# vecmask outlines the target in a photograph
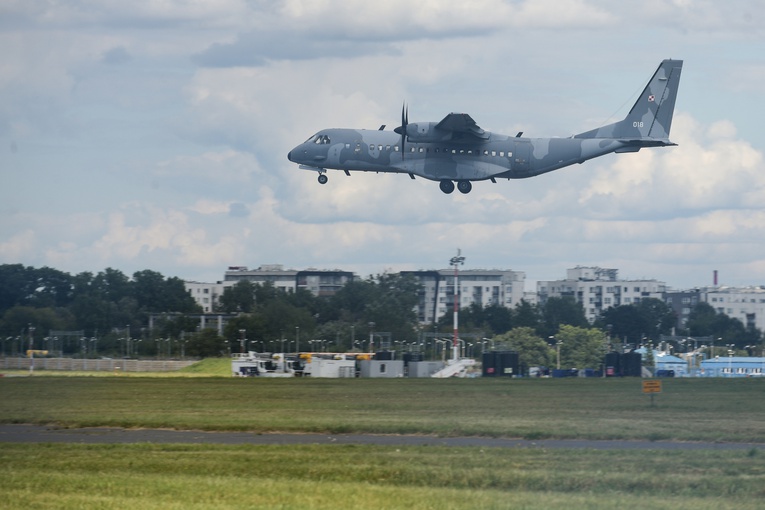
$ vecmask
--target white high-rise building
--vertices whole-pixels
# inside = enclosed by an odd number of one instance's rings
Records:
[[[572,297],[583,306],[586,318],[592,323],[604,310],[615,306],[635,304],[646,298],[654,298],[662,300],[666,289],[666,283],[655,280],[618,280],[618,269],[608,269],[596,267],[578,267],[567,270],[567,278],[563,280],[537,282],[538,303],[543,304],[551,297]]]
[[[329,296],[335,293],[355,277],[353,273],[339,270],[319,270],[315,269],[299,270],[285,270],[281,264],[269,264],[252,270],[245,266],[231,266],[224,272],[224,280],[213,283],[186,281],[185,288],[195,300],[203,309],[204,313],[211,313],[216,311],[216,306],[225,289],[234,285],[240,281],[249,281],[255,284],[271,283],[275,288],[288,292],[294,292],[298,289],[306,289],[316,296]]]
[[[473,304],[477,304],[484,307],[494,305],[512,308],[524,298],[525,272],[506,270],[459,270],[458,281],[460,289],[460,298],[459,307],[464,308]],[[446,313],[451,313],[454,305],[454,269],[442,269],[441,270],[403,271],[401,275],[414,275],[422,285],[417,308],[418,318],[421,323],[433,323]]]
[[[209,283],[190,281],[184,281],[185,289],[202,309],[203,313],[213,313],[216,309],[219,300],[226,286],[223,282]]]
[[[724,287],[702,289],[706,302],[712,306],[718,312],[740,320],[746,326],[750,326],[765,331],[765,288],[759,286],[742,288]]]

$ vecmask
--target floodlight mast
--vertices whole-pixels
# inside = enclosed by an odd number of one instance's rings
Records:
[[[457,252],[457,256],[451,258],[450,263],[454,268],[454,286],[453,321],[454,328],[453,339],[453,360],[456,362],[459,358],[458,327],[459,299],[458,270],[459,265],[464,264],[465,257],[461,255],[461,251],[458,247]]]

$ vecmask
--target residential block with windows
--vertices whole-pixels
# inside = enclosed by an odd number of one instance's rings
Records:
[[[285,270],[281,264],[270,264],[251,270],[245,266],[230,266],[224,274],[224,280],[216,283],[185,282],[185,288],[206,313],[214,312],[219,299],[227,287],[233,286],[240,281],[249,281],[256,284],[270,283],[276,288],[288,292],[295,292],[298,288],[307,290],[316,296],[331,296],[346,284],[354,279],[355,275],[351,272],[336,270],[318,270],[314,269],[300,270]]]
[[[650,298],[663,299],[666,291],[666,283],[655,280],[618,280],[618,269],[609,269],[597,267],[584,267],[579,266],[567,270],[567,276],[565,280],[548,281],[537,281],[537,292],[539,304],[544,304],[550,297],[572,297],[583,306],[586,318],[593,323],[603,311],[615,306],[637,304],[643,299]]]
[[[685,327],[691,312],[697,303],[704,302],[713,307],[718,313],[722,313],[732,318],[739,319],[745,326],[765,330],[765,287],[758,286],[738,288],[721,286],[705,287],[681,291],[671,291],[666,294],[665,301],[676,313],[678,317],[678,323],[679,327]]]
[[[459,307],[464,308],[476,303],[483,307],[494,305],[512,308],[524,298],[525,272],[502,270],[460,270],[458,274],[459,294]],[[454,305],[454,269],[442,269],[440,270],[402,271],[401,275],[413,275],[422,284],[417,307],[418,320],[422,323],[433,323],[445,314],[452,312]]]

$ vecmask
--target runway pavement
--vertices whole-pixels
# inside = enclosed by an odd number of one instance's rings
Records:
[[[0,424],[0,443],[55,443],[110,444],[149,443],[166,444],[279,445],[324,444],[344,444],[398,446],[427,446],[554,449],[559,448],[579,448],[605,450],[623,449],[684,450],[749,450],[753,448],[765,450],[765,444],[751,443],[726,443],[659,441],[592,440],[554,439],[535,440],[475,437],[440,437],[416,435],[336,434],[225,432],[155,429],[130,429],[101,427],[75,428],[22,424]]]

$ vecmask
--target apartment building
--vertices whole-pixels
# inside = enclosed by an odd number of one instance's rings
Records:
[[[288,292],[295,292],[297,288],[307,290],[316,296],[331,296],[356,276],[351,272],[336,270],[319,270],[315,269],[299,270],[285,270],[281,264],[261,265],[252,270],[245,266],[231,266],[224,272],[224,280],[213,283],[186,281],[185,288],[206,313],[211,313],[215,311],[219,300],[225,289],[241,281],[249,281],[255,284],[271,283],[275,288]]]
[[[537,282],[538,303],[543,304],[551,297],[572,297],[583,306],[586,318],[593,323],[603,311],[611,307],[623,305],[637,304],[643,299],[650,298],[663,299],[667,288],[665,283],[657,280],[618,280],[618,269],[611,269],[596,267],[583,267],[579,266],[567,270],[566,280],[542,281]]]
[[[476,303],[483,307],[494,305],[512,308],[524,298],[525,273],[520,271],[502,270],[477,270],[460,270],[458,274],[459,296],[459,307],[464,308]],[[446,313],[450,313],[454,306],[454,269],[442,269],[440,270],[402,271],[401,275],[413,275],[422,285],[418,298],[417,312],[420,323],[433,323]]]
[[[720,286],[704,287],[688,290],[667,292],[665,300],[668,305],[672,307],[678,316],[678,323],[680,327],[684,327],[694,306],[701,302],[709,303],[717,312],[739,320],[747,327],[754,327],[761,330],[765,330],[765,287],[761,286],[744,287],[740,288]]]

